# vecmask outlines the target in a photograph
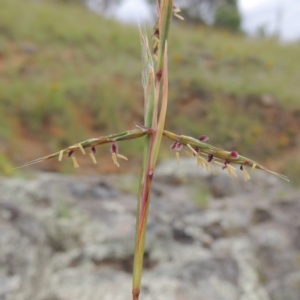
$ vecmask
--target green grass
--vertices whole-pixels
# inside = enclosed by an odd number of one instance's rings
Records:
[[[61,4],[51,1],[0,0],[0,119],[0,141],[6,149],[1,155],[15,164],[19,164],[38,155],[48,153],[90,137],[121,131],[143,122],[142,91],[140,76],[141,70],[140,49],[138,29],[105,19],[77,5]],[[273,40],[255,40],[221,31],[200,27],[191,28],[176,22],[171,30],[170,47],[170,102],[167,123],[167,128],[175,130],[179,133],[197,136],[203,134],[210,136],[210,141],[217,145],[240,151],[257,159],[271,159],[299,145],[297,113],[300,108],[298,97],[300,90],[299,45],[282,46]],[[123,154],[134,156],[142,149],[141,144],[123,143]],[[262,96],[267,94],[277,100],[271,108],[260,103]],[[267,120],[274,117],[270,109],[278,111],[276,117],[286,120],[281,127]],[[36,143],[26,156],[23,148],[28,140]]]
[[[170,48],[176,51],[173,57],[175,64],[171,65],[173,70],[180,68],[181,72],[176,72],[174,79],[182,81],[182,73],[186,74],[186,80],[200,84],[210,90],[225,93],[229,93],[241,96],[248,94],[260,95],[267,93],[276,96],[285,107],[300,106],[298,99],[300,91],[300,87],[298,83],[300,79],[300,72],[297,61],[298,53],[298,44],[285,46],[280,44],[274,40],[250,39],[240,35],[236,35],[223,31],[217,31],[200,27],[198,28],[188,29],[181,26],[176,28]]]

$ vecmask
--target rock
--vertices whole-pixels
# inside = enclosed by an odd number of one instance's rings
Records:
[[[142,299],[151,300],[169,299],[184,300],[277,300],[282,299],[293,300],[300,299],[298,257],[300,248],[299,191],[282,191],[284,187],[275,180],[254,173],[253,182],[245,184],[240,178],[232,180],[223,172],[219,178],[220,183],[211,175],[196,168],[192,170],[192,160],[182,173],[177,174],[175,169],[159,169],[155,174],[146,237]],[[1,179],[0,187],[0,299],[11,300],[57,300],[130,299],[132,261],[135,237],[135,221],[136,197],[115,188],[116,176],[94,177],[88,176],[76,177],[53,174],[40,174],[37,178],[23,179]],[[195,185],[200,179],[217,198],[212,196],[209,207],[201,208],[191,201],[193,191],[188,181]],[[213,190],[223,182],[233,185],[226,190],[224,186],[218,194]]]
[[[155,174],[156,179],[163,182],[176,185],[181,184],[199,184],[200,181],[204,187],[205,186],[214,198],[222,198],[232,196],[239,194],[251,193],[256,190],[272,191],[276,190],[278,191],[283,188],[284,184],[279,178],[261,171],[250,172],[251,180],[245,182],[241,171],[237,170],[238,178],[231,178],[225,170],[221,170],[221,168],[214,166],[219,175],[216,176],[211,173],[204,170],[203,168],[197,167],[195,158],[182,158],[179,166],[176,161],[177,160],[169,159],[164,161],[158,165]]]
[[[271,214],[268,210],[267,208],[258,207],[256,208],[255,208],[252,215],[252,219],[253,223],[260,223],[264,222],[269,221],[272,219],[272,215]]]
[[[180,166],[175,159],[171,159],[165,160],[156,167],[155,174],[155,178],[161,180],[177,183],[181,183],[201,178],[210,176],[210,174],[203,169],[197,166],[197,162],[195,158],[184,158],[184,157],[180,159]]]
[[[300,289],[300,273],[298,270],[297,272],[289,274],[283,278],[279,280],[275,280],[269,283],[267,289],[271,296],[272,300],[279,300],[283,299],[288,300],[297,300],[299,299]]]

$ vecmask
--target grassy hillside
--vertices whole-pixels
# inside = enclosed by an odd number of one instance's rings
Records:
[[[102,19],[101,17],[75,5],[54,4],[50,1],[35,2],[16,0],[0,0],[0,169],[5,173],[9,173],[11,167],[90,137],[116,132],[128,128],[133,128],[135,123],[142,123],[143,101],[140,80],[140,48],[137,28]],[[170,100],[167,127],[183,134],[198,135],[207,134],[213,144],[242,152],[270,165],[275,161],[273,169],[284,169],[289,173],[300,173],[294,166],[299,147],[300,104],[298,97],[300,90],[299,45],[281,46],[276,41],[252,40],[241,36],[199,27],[187,28],[182,22],[173,25],[170,43]],[[142,149],[141,142],[120,144],[124,153],[133,157]],[[54,162],[37,166],[43,169],[68,171],[69,163],[58,164]],[[106,171],[114,170],[112,165],[104,163],[96,171]],[[109,155],[107,147],[99,151],[104,159]],[[163,156],[169,155],[166,143]]]

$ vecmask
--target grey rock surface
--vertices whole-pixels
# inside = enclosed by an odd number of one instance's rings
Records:
[[[169,161],[160,165],[156,172],[148,222],[144,272],[141,300],[300,300],[300,273],[299,264],[300,242],[300,191],[292,190],[276,179],[255,174],[249,188],[240,178],[228,181],[227,175],[221,174],[217,180],[207,173],[204,173],[184,163],[181,172],[174,162]],[[128,187],[135,178],[126,176],[80,177],[51,174],[40,174],[35,177],[26,179],[16,178],[2,178],[0,184],[0,300],[124,300],[131,299],[131,274],[135,233],[136,196],[129,193],[122,182]],[[208,205],[198,204],[195,192],[200,193],[203,187],[208,197]],[[202,182],[201,188],[194,190],[198,182]],[[216,194],[220,185],[226,187]],[[232,186],[226,190],[228,183]]]

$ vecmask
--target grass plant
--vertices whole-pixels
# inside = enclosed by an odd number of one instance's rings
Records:
[[[61,162],[65,156],[72,160],[75,168],[79,167],[75,154],[80,153],[84,155],[88,154],[91,158],[93,163],[97,164],[96,153],[96,147],[105,144],[110,144],[113,163],[119,168],[122,160],[127,160],[126,156],[119,153],[119,142],[143,138],[144,154],[139,187],[136,218],[136,237],[134,254],[133,273],[132,300],[138,300],[140,295],[147,221],[149,207],[151,187],[161,143],[163,136],[171,142],[171,149],[175,152],[178,163],[180,163],[180,151],[184,148],[193,157],[198,166],[204,168],[215,175],[221,170],[227,170],[230,177],[237,177],[235,165],[239,167],[246,181],[251,178],[246,169],[261,169],[288,181],[287,177],[269,170],[257,162],[241,155],[235,150],[228,151],[214,146],[207,143],[208,137],[204,135],[197,138],[184,135],[179,135],[165,129],[166,116],[169,97],[169,72],[168,65],[169,61],[168,42],[169,31],[173,14],[179,18],[179,8],[174,5],[172,0],[157,1],[158,18],[152,34],[153,40],[153,46],[149,44],[146,32],[140,31],[143,67],[142,72],[142,83],[144,94],[144,123],[136,126],[136,128],[118,133],[86,140],[75,144],[50,155],[28,162],[26,166],[53,158],[57,158]]]

